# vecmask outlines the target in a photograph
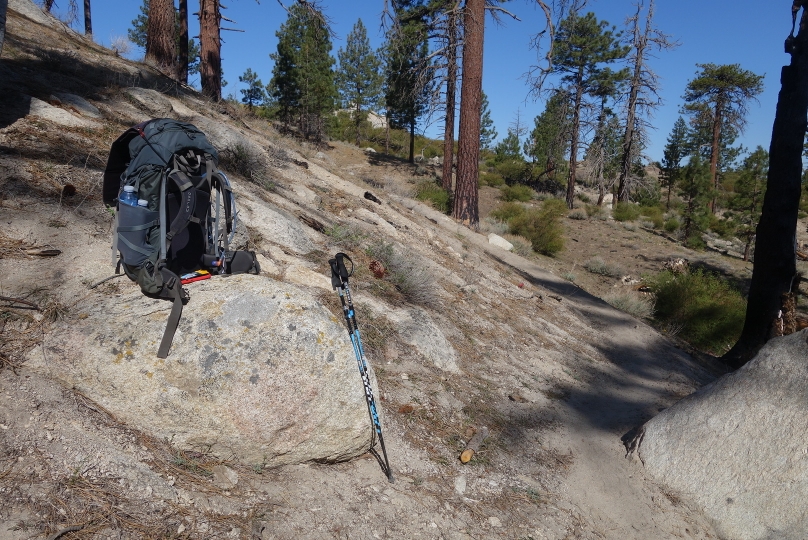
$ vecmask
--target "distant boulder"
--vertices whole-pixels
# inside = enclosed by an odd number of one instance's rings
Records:
[[[770,340],[754,359],[742,368],[705,387],[656,416],[641,429],[637,452],[647,471],[653,478],[698,507],[711,519],[721,537],[736,540],[804,540],[808,529],[808,432],[808,329],[788,336]]]
[[[185,308],[168,359],[157,358],[156,353],[172,303],[143,296],[134,284],[120,281],[123,293],[112,296],[95,295],[89,304],[77,307],[78,316],[53,330],[43,346],[30,353],[27,365],[81,391],[124,422],[161,439],[165,438],[182,448],[210,447],[217,456],[273,466],[310,461],[340,461],[359,455],[370,447],[371,429],[361,381],[347,331],[326,308],[295,287],[259,275],[220,276],[188,285],[191,298]]]

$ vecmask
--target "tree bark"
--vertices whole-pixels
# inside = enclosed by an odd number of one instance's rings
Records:
[[[93,33],[92,28],[91,5],[91,0],[84,0],[84,21],[85,35],[92,36]]]
[[[46,12],[50,13],[55,0],[45,0],[44,5]]]
[[[184,84],[188,84],[189,45],[188,15],[187,4],[187,0],[179,0],[179,34],[177,76],[177,80]]]
[[[452,190],[452,180],[454,153],[455,96],[456,92],[457,68],[457,11],[453,9],[448,15],[447,44],[447,66],[446,99],[444,134],[444,147],[442,173],[442,186],[444,190],[451,194]]]
[[[469,227],[475,228],[479,227],[479,209],[478,186],[480,135],[480,120],[482,100],[482,88],[485,0],[466,0],[464,23],[465,34],[463,54],[463,77],[461,92],[456,190],[453,208],[453,217]]]
[[[410,135],[409,152],[409,156],[408,160],[410,164],[414,164],[414,148],[415,132],[416,122],[414,118],[410,122]]]
[[[200,70],[202,89],[203,94],[216,101],[221,101],[221,53],[220,24],[221,18],[219,0],[200,0],[200,38],[201,60]]]
[[[8,0],[0,0],[0,55],[2,54],[2,50],[4,41],[6,24],[7,6]]]
[[[570,169],[567,188],[566,202],[569,209],[573,209],[575,190],[577,159],[580,125],[580,112],[582,100],[583,72],[583,68],[580,68],[577,76],[575,101],[573,115],[572,137],[571,141],[569,165]]]
[[[630,173],[633,148],[636,108],[639,90],[641,84],[642,66],[645,45],[643,44],[637,48],[633,77],[632,78],[627,113],[626,125],[622,147],[621,166],[618,189],[618,202],[628,202],[629,198],[628,187],[628,178]]]
[[[716,102],[714,113],[710,166],[710,172],[714,193],[710,205],[711,213],[715,215],[716,209],[716,200],[718,188],[718,182],[717,165],[720,149],[720,137],[722,125],[722,104],[720,100]]]
[[[732,368],[738,368],[747,362],[768,339],[770,328],[780,309],[782,295],[790,291],[796,272],[796,229],[801,186],[802,160],[808,113],[808,13],[803,8],[797,38],[789,37],[786,42],[787,50],[791,55],[791,64],[781,69],[781,85],[773,126],[767,186],[760,219],[756,229],[755,258],[744,326],[738,342],[723,358]]]
[[[150,0],[149,5],[146,51],[146,58],[165,68],[169,68],[174,74],[175,50],[175,13],[173,0]]]

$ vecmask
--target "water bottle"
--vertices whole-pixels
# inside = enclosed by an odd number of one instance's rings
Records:
[[[123,191],[119,197],[119,203],[124,204],[131,206],[137,206],[139,201],[135,192],[135,187],[131,185],[124,186]]]
[[[137,202],[137,206],[142,207],[148,207],[148,200],[142,199],[138,199]]]

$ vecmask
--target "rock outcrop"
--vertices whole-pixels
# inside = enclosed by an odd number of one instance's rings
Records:
[[[120,282],[124,292],[110,297],[97,293],[90,304],[76,307],[82,311],[76,324],[58,327],[41,346],[30,353],[28,365],[80,390],[121,420],[159,438],[167,438],[183,448],[209,447],[218,455],[271,466],[310,461],[338,461],[357,456],[369,448],[371,429],[360,376],[346,330],[324,306],[295,287],[259,275],[219,276],[187,286],[192,298],[185,307],[168,359],[158,359],[156,353],[171,303],[142,296],[135,284]]]
[[[661,413],[646,424],[637,453],[650,475],[701,509],[714,523],[721,537],[736,540],[803,540],[808,529],[808,445],[805,435],[808,431],[808,330],[771,340],[754,359],[742,368],[705,387]]]

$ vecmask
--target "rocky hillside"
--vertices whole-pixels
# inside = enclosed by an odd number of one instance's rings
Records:
[[[717,376],[649,327],[551,273],[535,259],[527,260],[490,243],[488,238],[411,199],[415,171],[402,163],[340,143],[316,146],[279,135],[269,124],[227,104],[211,103],[147,65],[130,62],[70,31],[26,0],[11,0],[6,41],[0,61],[0,256],[0,523],[0,538],[592,538],[715,538],[711,525],[676,495],[647,479],[638,460],[627,459],[621,436]],[[125,277],[100,283],[114,272],[110,255],[113,215],[101,202],[101,177],[110,145],[127,127],[152,117],[171,117],[197,124],[221,152],[221,165],[233,182],[240,213],[239,246],[258,252],[262,275],[214,279],[189,285],[190,297],[171,355],[163,362],[154,355],[171,304],[144,297]],[[337,250],[350,254],[357,266],[351,284],[370,363],[374,369],[385,440],[395,482],[390,484],[368,449],[373,440],[359,377],[326,262]],[[471,436],[485,426],[490,434],[467,465],[457,459]],[[384,261],[388,273],[380,278],[368,269],[373,260]]]

